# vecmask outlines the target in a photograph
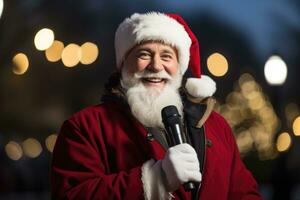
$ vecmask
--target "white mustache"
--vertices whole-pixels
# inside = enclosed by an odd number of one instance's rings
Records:
[[[152,72],[144,70],[145,71],[135,73],[134,76],[134,77],[138,79],[145,78],[157,78],[169,80],[172,80],[172,78],[169,74],[168,75],[166,71],[161,71],[157,73]]]

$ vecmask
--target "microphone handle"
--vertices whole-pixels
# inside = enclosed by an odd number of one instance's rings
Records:
[[[176,133],[172,135],[176,138],[174,138],[175,142],[174,140],[175,144],[173,145],[185,143],[186,141],[185,142],[181,134],[182,133],[181,128],[180,126],[176,124],[178,126],[174,126],[176,127],[175,130],[171,131],[174,133]],[[187,192],[192,190],[195,189],[195,184],[191,181],[184,183],[184,186],[183,184],[185,191],[187,191]]]

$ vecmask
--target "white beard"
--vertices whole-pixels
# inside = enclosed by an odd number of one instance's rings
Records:
[[[180,72],[173,78],[164,71],[157,73],[150,72],[145,70],[145,71],[133,74],[133,75],[125,70],[124,71],[125,66],[122,71],[122,78],[121,83],[122,87],[126,90],[126,95],[128,103],[131,109],[132,114],[146,127],[163,128],[164,126],[162,121],[161,112],[162,109],[167,106],[172,105],[176,106],[180,115],[182,115],[182,111],[183,107],[181,98],[179,94],[178,89],[181,84],[182,76]],[[145,87],[141,80],[142,77],[155,77],[168,79],[163,89],[161,90],[154,88],[148,87],[150,88]]]

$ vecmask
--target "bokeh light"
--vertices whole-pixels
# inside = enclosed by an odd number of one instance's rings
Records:
[[[21,75],[25,73],[28,69],[29,65],[29,61],[27,57],[24,53],[19,53],[15,55],[12,60],[13,66],[13,70],[12,68],[13,73],[18,74],[16,75]]]
[[[292,126],[293,122],[298,115],[300,115],[300,113],[298,105],[294,103],[290,103],[286,105],[285,110],[285,114],[287,122],[287,125],[290,129]]]
[[[34,40],[35,47],[39,50],[43,51],[44,50],[48,49],[52,44],[54,40],[54,33],[51,29],[45,28],[44,28],[40,30],[36,33]]]
[[[38,157],[40,155],[42,151],[42,147],[39,141],[33,138],[29,138],[25,140],[22,144],[23,150],[24,150],[24,154],[29,157],[32,158]]]
[[[299,116],[294,120],[293,125],[293,131],[296,136],[300,136],[300,116]]]
[[[227,73],[228,69],[228,64],[227,60],[222,54],[218,53],[214,53],[208,57],[207,61],[207,65],[209,72],[215,76],[219,77],[223,76]]]
[[[97,59],[99,51],[97,45],[94,45],[96,44],[89,42],[85,42],[81,47],[81,57],[80,62],[83,64],[87,65],[92,63]]]
[[[285,82],[287,75],[287,67],[284,61],[278,56],[271,56],[267,61],[265,65],[264,71],[265,77],[267,81],[270,85],[281,85]]]
[[[237,137],[236,140],[237,138],[237,144],[239,149],[241,153],[242,154],[251,150],[253,145],[253,141],[254,142],[252,137],[250,131],[246,130],[241,132],[240,132]]]
[[[52,62],[56,62],[60,60],[62,55],[62,52],[64,48],[64,46],[63,42],[56,40],[55,40],[51,46],[47,49],[46,48],[45,54],[48,61]]]
[[[4,4],[3,0],[0,0],[0,19],[3,11],[3,4]]]
[[[280,152],[287,151],[291,145],[291,139],[290,135],[286,132],[282,132],[284,133],[281,133],[277,139],[277,141],[276,146],[278,151]]]
[[[274,139],[277,132],[279,121],[272,105],[269,101],[267,96],[263,92],[261,86],[255,80],[251,74],[245,73],[240,76],[237,84],[235,84],[234,90],[227,95],[225,103],[219,107],[220,112],[226,119],[236,134],[239,149],[242,156],[244,156],[252,150],[257,150],[260,160],[265,160],[274,159],[278,153],[274,150]]]
[[[62,60],[63,64],[67,67],[72,67],[76,66],[79,62],[81,58],[81,51],[80,46],[76,45],[78,44],[71,44],[67,45],[64,49],[62,53]]]
[[[23,152],[21,147],[17,142],[11,141],[7,144],[6,143],[5,150],[7,155],[10,159],[15,160],[15,161],[20,159],[23,155]]]
[[[53,152],[54,147],[57,139],[57,134],[52,134],[48,136],[45,141],[46,146],[49,152]]]

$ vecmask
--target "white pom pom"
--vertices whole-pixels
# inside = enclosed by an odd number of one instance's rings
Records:
[[[216,84],[210,77],[203,75],[201,75],[201,78],[188,78],[186,83],[185,87],[187,91],[191,96],[199,98],[204,98],[212,96],[215,93],[216,89]]]

